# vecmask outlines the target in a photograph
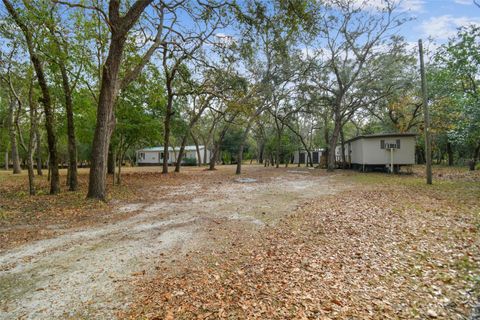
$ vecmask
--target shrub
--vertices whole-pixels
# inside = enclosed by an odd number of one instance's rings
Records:
[[[196,158],[184,158],[183,163],[183,165],[188,166],[195,166],[197,165],[197,161]]]

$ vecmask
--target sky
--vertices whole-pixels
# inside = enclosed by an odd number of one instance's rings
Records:
[[[416,41],[421,38],[426,39],[430,37],[438,44],[445,43],[448,39],[456,34],[457,28],[471,24],[480,25],[480,7],[475,5],[473,0],[404,0],[402,6],[408,15],[415,19],[409,22],[400,29],[407,41],[411,42]]]

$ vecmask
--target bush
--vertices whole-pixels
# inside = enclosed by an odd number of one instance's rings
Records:
[[[184,158],[183,161],[183,165],[188,166],[196,166],[197,164],[197,162],[196,158]]]

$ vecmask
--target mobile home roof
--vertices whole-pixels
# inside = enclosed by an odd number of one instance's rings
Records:
[[[136,151],[139,152],[163,152],[164,148],[162,145],[161,147],[158,147],[144,148]],[[196,150],[196,146],[192,145],[194,146],[185,146],[185,151],[194,151]],[[171,146],[167,149],[170,151],[176,150],[174,151],[179,151],[180,149],[180,147],[175,147],[175,149],[174,150]],[[201,145],[200,144],[199,149],[203,149],[204,147],[205,146]]]
[[[415,136],[418,134],[414,133],[380,133],[382,134],[378,134],[362,135],[358,136],[345,141],[346,143],[354,141],[360,139],[378,138],[387,137],[406,137]]]

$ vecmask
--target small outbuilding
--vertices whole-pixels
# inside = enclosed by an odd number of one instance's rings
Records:
[[[136,155],[137,165],[142,166],[156,165],[160,165],[163,163],[164,153],[164,147],[162,146],[160,147],[144,148],[136,151]],[[199,162],[204,163],[208,162],[210,159],[210,150],[206,149],[206,147],[202,145],[198,146],[199,152],[197,152],[197,148],[194,144],[193,146],[185,146],[184,153],[182,160],[182,164],[198,164]],[[168,164],[175,164],[177,160],[178,154],[180,147],[176,147],[174,148],[170,147],[167,156]]]
[[[381,134],[361,135],[346,141],[344,146],[345,150],[345,160],[352,168],[364,171],[369,171],[375,169],[387,169],[391,172],[398,172],[401,166],[411,165],[415,164],[415,157],[416,133],[383,133]],[[336,152],[337,161],[341,162],[341,146],[338,146]]]
[[[311,158],[314,165],[316,164],[320,164],[321,158],[324,151],[323,149],[315,149],[308,152],[305,150],[299,150],[294,152],[291,163],[296,164],[307,164],[309,160],[308,155],[309,153]]]

